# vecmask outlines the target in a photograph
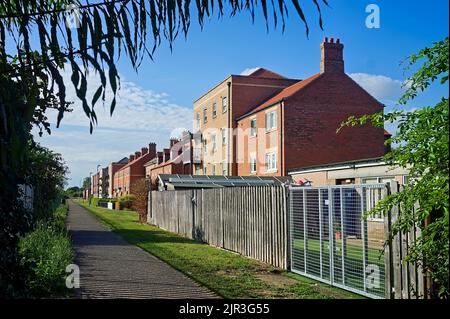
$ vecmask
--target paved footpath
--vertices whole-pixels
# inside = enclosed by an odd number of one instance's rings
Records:
[[[126,242],[118,235],[112,232],[95,217],[85,209],[74,203],[69,201],[68,229],[70,233],[75,254],[75,262],[80,268],[80,287],[75,295],[79,298],[218,298],[214,293],[203,287],[159,259],[137,247]]]

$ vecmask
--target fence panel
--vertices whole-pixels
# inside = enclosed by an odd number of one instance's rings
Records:
[[[383,220],[363,218],[364,214],[371,209],[382,196],[385,185],[379,184],[369,185],[334,186],[324,187],[290,187],[291,263],[292,270],[299,273],[357,293],[376,298],[381,298],[385,296],[385,273],[384,268],[385,260],[383,252],[384,232],[384,224]]]
[[[219,247],[286,269],[287,265],[286,193],[284,186],[262,186],[260,187],[242,187],[211,189],[201,189],[185,191],[152,191],[149,195],[150,200],[148,222],[164,229]]]

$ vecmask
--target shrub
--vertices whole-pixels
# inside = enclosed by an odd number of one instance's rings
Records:
[[[130,194],[131,195],[124,195],[118,198],[118,202],[120,203],[120,209],[131,209],[133,204],[134,199],[135,201],[135,196]]]
[[[68,293],[65,283],[66,272],[65,271],[67,265],[73,263],[73,254],[70,241],[65,226],[65,219],[67,215],[67,205],[60,205],[54,212],[52,219],[38,222],[36,229],[20,240],[19,249],[22,264],[26,269],[25,282],[30,295],[33,297],[47,297],[64,295]]]

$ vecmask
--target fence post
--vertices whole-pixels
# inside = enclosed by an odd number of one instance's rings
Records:
[[[392,243],[390,233],[391,228],[390,225],[392,216],[392,212],[390,210],[385,217],[384,215],[384,230],[385,238],[387,241],[387,245],[385,245],[384,259],[385,261],[385,299],[393,299],[393,268]],[[384,192],[385,192],[384,197],[386,197],[391,194],[391,187],[390,183],[387,183]]]
[[[392,255],[393,275],[394,299],[402,299],[402,271],[401,262],[402,258],[401,251],[401,234],[400,232],[392,238]],[[399,208],[396,206],[391,210],[390,228],[396,221],[398,217],[399,212]],[[398,192],[398,182],[394,181],[390,181],[389,183],[391,195],[392,195]]]
[[[285,254],[286,262],[286,269],[291,269],[292,247],[291,237],[292,235],[292,230],[291,228],[292,224],[291,213],[292,215],[291,207],[292,209],[291,196],[291,190],[289,185],[284,186],[284,206],[286,222],[285,226],[286,232],[286,256]]]

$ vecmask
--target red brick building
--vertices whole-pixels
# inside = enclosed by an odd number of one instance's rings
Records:
[[[337,135],[336,131],[340,126],[341,122],[350,116],[369,114],[383,110],[383,105],[363,89],[344,72],[343,45],[339,40],[325,39],[321,46],[322,54],[319,73],[281,89],[270,97],[238,118],[237,155],[237,175],[287,175],[288,170],[302,167],[355,160],[365,158],[375,158],[385,154],[385,137],[384,130],[370,125],[342,129]]]
[[[136,151],[135,154],[130,155],[128,163],[122,167],[114,173],[113,182],[113,196],[116,197],[134,193],[132,188],[134,182],[140,179],[145,178],[145,169],[144,164],[153,159],[156,155],[156,143],[150,143],[148,147],[143,147],[140,151]]]
[[[165,148],[162,152],[157,152],[156,156],[152,160],[145,164],[146,177],[150,179],[153,187],[155,187],[157,183],[158,174],[192,174],[193,170],[193,166],[191,163],[191,159],[192,155],[190,151],[192,147],[192,137],[190,132],[184,132],[182,137],[180,140],[172,138],[170,141],[169,148]]]

